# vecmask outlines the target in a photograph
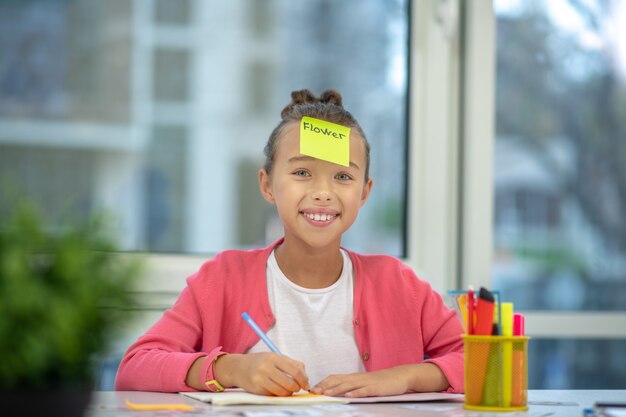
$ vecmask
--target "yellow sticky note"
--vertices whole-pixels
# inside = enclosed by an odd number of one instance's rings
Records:
[[[350,128],[340,125],[309,117],[303,117],[300,126],[300,153],[312,157],[345,166],[349,166]]]

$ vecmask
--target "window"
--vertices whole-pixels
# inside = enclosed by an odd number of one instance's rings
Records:
[[[282,235],[274,211],[261,197],[256,186],[258,168],[263,164],[262,149],[293,89],[309,88],[318,94],[325,88],[336,88],[343,94],[345,106],[359,119],[372,145],[372,168],[376,197],[370,200],[343,242],[353,250],[404,255],[407,126],[408,1],[358,0],[335,2],[320,0],[307,2],[239,0],[226,2],[184,1],[179,2],[126,0],[103,2],[88,0],[51,1],[31,0],[0,3],[0,186],[19,189],[45,209],[51,225],[61,216],[85,216],[97,209],[107,209],[117,218],[119,235],[126,250],[184,253],[212,253],[228,248],[264,245]]]
[[[584,311],[617,312],[610,319],[626,310],[626,223],[623,219],[626,203],[626,47],[621,31],[626,23],[626,4],[619,1],[519,1],[495,1],[497,25],[496,129],[494,177],[495,197],[493,283],[519,309],[564,312],[569,315],[558,327],[575,333],[581,330],[568,326]],[[530,351],[533,368],[550,371],[530,373],[530,388],[613,388],[626,384],[626,342],[622,331],[607,325],[610,321],[598,315],[594,325],[614,340],[596,339],[590,334],[580,335],[590,339],[570,338],[554,329],[552,335],[543,334]]]

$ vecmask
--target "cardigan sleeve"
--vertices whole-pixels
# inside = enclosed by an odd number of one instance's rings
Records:
[[[199,352],[202,340],[202,324],[199,310],[191,288],[187,285],[172,308],[166,311],[156,323],[127,350],[121,362],[116,378],[115,390],[133,390],[167,392],[195,391],[185,384],[187,372],[195,360],[203,356],[208,356],[209,361],[222,352],[219,346],[209,352]]]
[[[464,371],[463,342],[461,336],[463,332],[461,323],[455,312],[444,304],[442,297],[427,284],[425,284],[430,293],[426,298],[422,306],[422,323],[424,347],[424,353],[429,358],[424,361],[436,364],[442,371],[447,379],[450,386],[446,392],[460,393],[464,392]]]
[[[156,323],[127,350],[121,362],[116,379],[116,390],[138,390],[166,392],[195,391],[185,383],[187,372],[196,359],[205,356],[210,361],[222,353],[243,353],[258,341],[258,336],[246,326],[240,315],[242,311],[248,310],[263,328],[269,328],[274,321],[267,295],[265,267],[270,252],[281,240],[265,248],[246,251],[223,251],[202,265],[199,271],[187,279],[187,285],[172,308],[166,311]]]

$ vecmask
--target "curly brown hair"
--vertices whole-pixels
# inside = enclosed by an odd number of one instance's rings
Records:
[[[347,127],[356,129],[363,141],[365,147],[366,155],[365,182],[369,180],[370,151],[370,147],[365,134],[357,121],[352,114],[345,109],[342,104],[342,96],[338,91],[330,89],[326,90],[317,98],[309,89],[304,89],[291,92],[291,101],[281,112],[281,121],[272,132],[264,149],[264,153],[266,157],[264,168],[267,173],[271,173],[277,148],[279,138],[285,126],[289,123],[301,120],[303,116],[311,117],[342,125]]]

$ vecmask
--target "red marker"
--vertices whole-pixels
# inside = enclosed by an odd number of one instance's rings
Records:
[[[495,298],[492,293],[483,287],[481,287],[476,306],[476,323],[474,327],[474,334],[479,335],[492,335],[495,304]]]
[[[513,317],[513,335],[516,336],[523,336],[525,332],[525,326],[524,317],[522,314],[518,314],[516,313]]]
[[[466,404],[477,405],[483,404],[483,397],[485,381],[487,377],[488,365],[490,354],[490,346],[489,341],[476,341],[471,343],[469,349],[472,359],[466,362],[466,388],[465,393]],[[493,323],[495,304],[495,297],[486,288],[481,288],[478,297],[474,310],[475,314],[475,323],[473,326],[473,335],[484,336],[491,336],[493,327]],[[471,379],[471,387],[467,384]],[[468,301],[471,295],[468,292]],[[468,350],[465,351],[466,355],[468,355]]]

